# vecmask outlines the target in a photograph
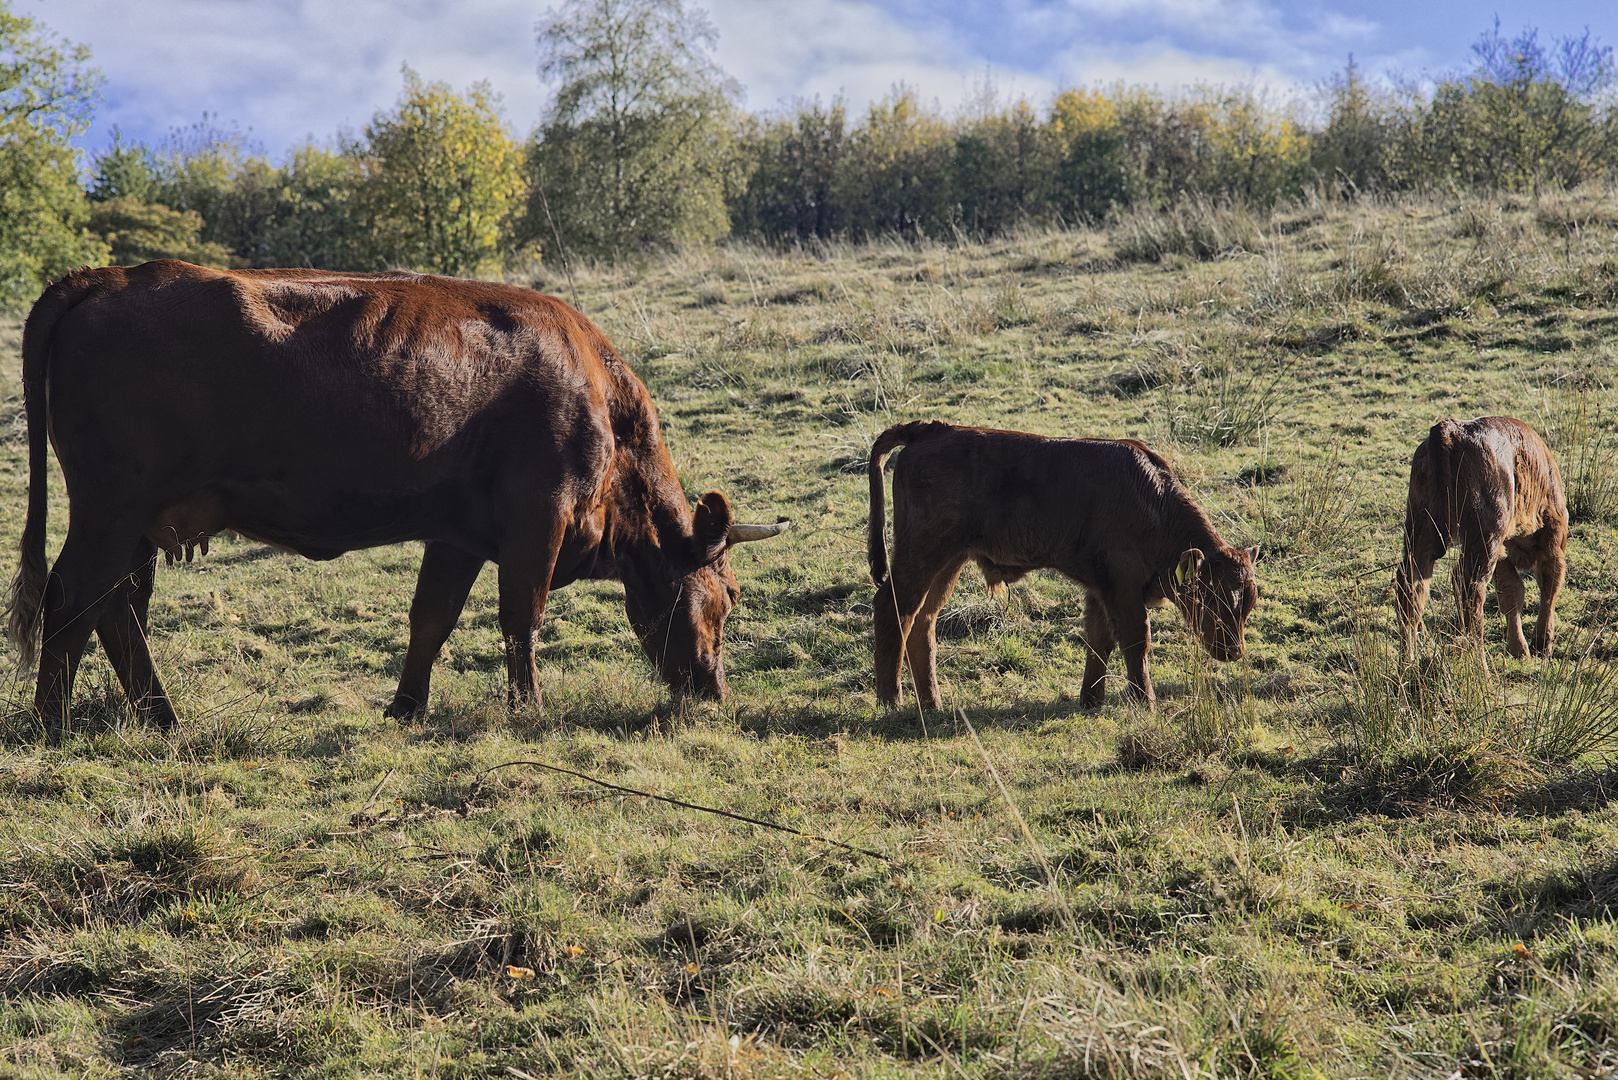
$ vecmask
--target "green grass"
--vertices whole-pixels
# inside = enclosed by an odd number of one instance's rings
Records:
[[[579,583],[554,597],[542,638],[543,711],[506,713],[492,571],[484,575],[439,665],[428,714],[407,724],[380,718],[402,663],[417,548],[386,548],[313,564],[223,538],[197,563],[159,569],[153,646],[184,722],[167,736],[132,722],[99,654],[83,667],[71,736],[51,749],[27,723],[28,680],[10,684],[0,740],[0,1075],[809,1076],[1586,1076],[1618,1068],[1618,827],[1610,808],[1618,543],[1612,520],[1616,299],[1613,194],[1600,190],[1527,202],[1441,200],[1289,207],[1272,215],[1211,204],[1095,231],[1035,231],[991,243],[838,245],[781,253],[741,247],[577,274],[580,301],[650,385],[688,492],[722,487],[748,520],[795,519],[782,539],[737,550],[743,599],[727,626],[728,704],[674,709],[637,650],[615,584]],[[1240,665],[1208,662],[1170,611],[1154,615],[1159,711],[1077,708],[1083,648],[1079,589],[1039,574],[994,600],[972,570],[939,619],[945,712],[882,711],[873,704],[863,466],[872,438],[891,421],[929,417],[1060,434],[1141,437],[1167,454],[1231,543],[1263,545],[1260,600]],[[1574,517],[1556,658],[1527,664],[1506,658],[1491,598],[1486,669],[1454,650],[1455,610],[1441,563],[1420,661],[1399,667],[1389,595],[1410,454],[1438,416],[1516,414],[1547,431],[1587,509]],[[20,533],[25,478],[14,320],[3,338],[5,534]],[[782,823],[788,834],[613,792],[520,762],[539,760],[621,785]],[[52,485],[52,551],[67,523],[61,477]],[[878,851],[885,861],[817,842],[803,832]]]

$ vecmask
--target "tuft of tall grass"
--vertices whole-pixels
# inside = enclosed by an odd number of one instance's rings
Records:
[[[1596,658],[1601,635],[1592,633],[1583,649],[1573,652],[1564,641],[1562,656],[1543,663],[1538,669],[1532,693],[1522,710],[1518,736],[1533,758],[1562,763],[1618,746],[1618,665]]]
[[[1167,434],[1172,441],[1191,446],[1229,446],[1250,444],[1287,412],[1292,402],[1292,392],[1282,385],[1286,370],[1282,366],[1269,373],[1239,367],[1236,363],[1228,361],[1200,371],[1188,386],[1164,383],[1160,391],[1166,410]]]
[[[1346,685],[1349,705],[1340,737],[1354,760],[1380,770],[1443,774],[1442,788],[1464,797],[1501,795],[1536,775],[1543,765],[1565,765],[1618,745],[1618,667],[1600,658],[1602,633],[1592,634],[1582,650],[1564,651],[1562,657],[1541,663],[1528,681],[1495,671],[1469,640],[1443,641],[1423,650],[1412,664],[1400,658],[1392,635],[1362,615],[1353,620]]]
[[[1254,490],[1243,499],[1258,526],[1260,547],[1278,554],[1301,550],[1316,552],[1334,549],[1354,534],[1350,527],[1358,514],[1352,474],[1344,463],[1342,444],[1334,444],[1325,455],[1307,463],[1281,464],[1269,460],[1267,446],[1252,471]]]
[[[1564,380],[1555,393],[1542,399],[1541,412],[1548,443],[1555,454],[1564,483],[1570,520],[1574,522],[1618,522],[1618,442],[1608,430],[1611,425],[1605,414],[1605,401],[1610,391],[1604,384],[1585,379],[1574,381]]]
[[[1122,262],[1160,261],[1169,256],[1182,255],[1201,260],[1213,259],[1228,254],[1257,251],[1266,244],[1265,231],[1253,209],[1241,200],[1209,198],[1199,195],[1184,199],[1161,211],[1140,205],[1115,213],[1109,224],[1114,254]]]

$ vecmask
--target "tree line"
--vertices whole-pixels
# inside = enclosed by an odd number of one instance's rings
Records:
[[[778,243],[887,234],[990,235],[1025,222],[1096,222],[1127,208],[1168,205],[1189,195],[1267,203],[1323,191],[1336,196],[1448,185],[1535,192],[1609,177],[1618,166],[1613,50],[1585,34],[1542,43],[1534,29],[1506,38],[1497,23],[1475,41],[1472,70],[1425,83],[1372,81],[1351,61],[1311,97],[1281,100],[1246,86],[1198,86],[1174,93],[1138,86],[1064,90],[1044,106],[1000,99],[988,85],[962,108],[948,113],[903,87],[860,110],[837,98],[759,114],[741,108],[741,87],[710,59],[717,36],[703,14],[676,0],[566,0],[538,25],[539,73],[556,91],[547,113],[524,139],[513,132],[486,82],[460,92],[403,68],[400,98],[359,131],[293,149],[279,165],[209,116],[152,146],[115,140],[84,163],[69,142],[86,130],[100,89],[87,53],[0,1],[0,302],[28,302],[49,279],[79,265],[173,257],[216,266],[287,266],[363,270],[404,267],[456,275],[490,275],[538,260],[613,259],[740,236]]]

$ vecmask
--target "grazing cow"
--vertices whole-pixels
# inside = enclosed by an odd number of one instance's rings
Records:
[[[722,627],[739,591],[726,554],[730,544],[772,536],[786,526],[737,526],[724,495],[712,491],[688,506],[645,388],[591,322],[556,299],[517,287],[404,273],[354,274],[287,270],[219,271],[160,261],[71,273],[45,291],[26,321],[22,351],[30,470],[28,509],[9,629],[26,665],[40,648],[35,706],[54,739],[68,715],[75,670],[93,630],[137,711],[163,727],[176,722],[147,647],[147,616],[159,549],[175,558],[225,529],[317,560],[381,544],[425,540],[403,673],[388,715],[402,716],[425,706],[431,669],[485,560],[499,564],[499,618],[513,703],[538,698],[533,639],[550,590],[584,577],[620,579],[632,627],[658,671],[678,691],[723,698]],[[71,506],[66,541],[48,578],[45,569],[47,433],[64,473]]]
[[[873,444],[869,468],[868,556],[873,580],[880,586],[874,602],[877,697],[889,705],[899,704],[901,664],[906,655],[921,706],[935,709],[940,703],[936,667],[936,618],[967,560],[976,560],[992,589],[1037,569],[1053,568],[1084,586],[1088,653],[1080,696],[1086,707],[1102,704],[1107,660],[1116,645],[1124,652],[1130,695],[1150,706],[1156,701],[1146,667],[1150,641],[1147,607],[1171,603],[1181,611],[1214,659],[1233,660],[1242,656],[1245,620],[1256,603],[1255,549],[1228,547],[1162,458],[1137,441],[1053,438],[928,421],[891,426]],[[890,577],[884,540],[883,465],[890,451],[908,445],[894,468],[894,563]]]
[[[1520,571],[1533,571],[1539,587],[1539,611],[1531,648],[1535,654],[1548,657],[1552,645],[1555,600],[1564,578],[1567,537],[1567,512],[1563,486],[1555,461],[1542,439],[1527,425],[1511,417],[1482,417],[1464,422],[1445,419],[1434,425],[1412,458],[1401,558],[1395,576],[1395,601],[1405,658],[1414,660],[1416,639],[1436,562],[1458,538],[1462,551],[1453,576],[1463,631],[1473,636],[1482,650],[1482,615],[1486,583],[1492,573],[1498,605],[1506,619],[1506,645],[1512,656],[1521,658],[1530,650],[1520,626],[1525,591]]]

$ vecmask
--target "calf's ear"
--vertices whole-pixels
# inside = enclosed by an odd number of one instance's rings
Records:
[[[1182,587],[1196,576],[1204,563],[1204,554],[1200,549],[1192,548],[1182,553],[1175,570],[1175,582],[1177,587]]]
[[[693,513],[693,536],[698,562],[705,563],[717,557],[726,548],[728,535],[733,523],[733,512],[725,496],[717,491],[711,491],[702,496]]]
[[[1260,558],[1260,548],[1257,544],[1245,550],[1251,561],[1256,565]]]

